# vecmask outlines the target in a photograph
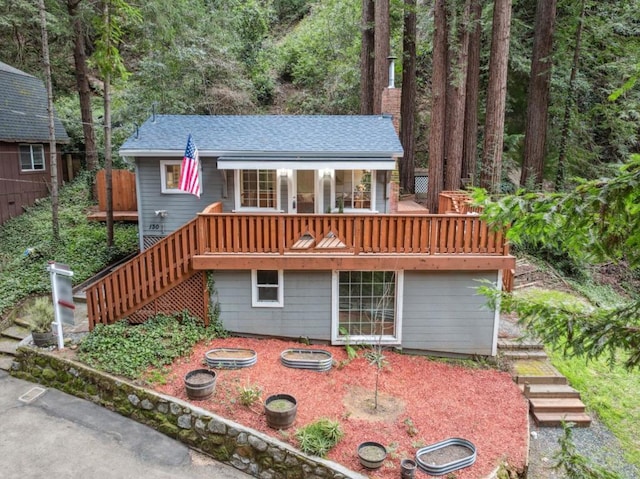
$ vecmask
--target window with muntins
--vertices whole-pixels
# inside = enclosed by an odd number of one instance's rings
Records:
[[[373,174],[372,170],[335,170],[335,203],[334,208],[338,209],[342,208],[347,209],[372,209],[373,205],[372,201],[373,183]]]
[[[283,270],[252,270],[252,305],[255,307],[283,307]]]
[[[277,206],[277,179],[276,170],[242,170],[240,173],[240,206],[251,208],[266,208],[275,209]]]
[[[19,149],[20,155],[20,165],[21,171],[40,171],[45,170],[44,151],[43,145],[37,144],[30,145],[29,143],[24,145],[20,145]]]
[[[178,193],[182,194],[186,192],[179,189],[179,183],[182,160],[160,160],[161,176],[161,189],[162,193]]]
[[[397,337],[396,298],[396,273],[392,271],[340,271],[338,275],[338,336],[364,339],[373,341],[384,338],[391,339]]]

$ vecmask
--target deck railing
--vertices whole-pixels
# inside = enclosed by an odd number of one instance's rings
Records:
[[[439,194],[438,214],[458,214],[481,213],[483,207],[471,206],[471,197],[468,191],[444,191]]]
[[[280,253],[341,249],[356,255],[370,253],[407,254],[465,254],[508,255],[508,247],[502,231],[492,231],[477,215],[363,215],[341,214],[314,215],[274,214],[246,214],[224,213],[222,214],[198,214],[200,254],[215,253]],[[303,237],[313,239],[310,246],[303,248],[297,246]],[[322,241],[334,237],[335,241]],[[332,245],[324,248],[322,243]]]
[[[209,207],[188,223],[87,288],[86,292],[90,329],[99,323],[109,324],[130,315],[194,274],[192,258],[197,255],[215,254],[260,253],[278,254],[293,253],[317,254],[330,252],[357,255],[376,253],[387,254],[468,255],[509,255],[508,246],[501,231],[493,231],[476,215],[368,215],[336,214],[318,215],[221,213],[221,205],[217,204]]]
[[[89,325],[91,329],[98,323],[110,324],[136,311],[165,292],[177,282],[194,273],[190,259],[199,252],[197,240],[198,219],[194,218],[190,222],[141,253],[103,278],[90,285],[86,290]]]

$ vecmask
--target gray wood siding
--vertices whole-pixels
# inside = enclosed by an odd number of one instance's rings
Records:
[[[220,309],[220,318],[225,329],[235,333],[297,338],[303,336],[316,340],[329,341],[331,336],[331,272],[284,271],[284,306],[280,308],[272,308],[252,307],[251,290],[251,271],[214,271],[213,275]]]
[[[189,221],[210,204],[219,201],[224,202],[224,211],[231,211],[233,207],[233,190],[231,186],[233,182],[233,175],[229,173],[227,198],[223,198],[223,179],[219,170],[210,167],[216,160],[211,158],[201,158],[202,163],[203,179],[202,193],[200,198],[190,194],[165,194],[161,193],[160,158],[138,158],[136,162],[136,172],[138,192],[139,223],[140,243],[144,245],[144,236],[165,236]],[[158,210],[167,210],[167,218],[162,219],[154,214]]]
[[[490,355],[494,333],[494,311],[486,307],[486,298],[475,291],[479,285],[477,279],[487,279],[495,283],[497,279],[497,272],[431,272],[427,273],[407,271],[404,277],[404,290],[402,328],[402,348],[447,353]]]

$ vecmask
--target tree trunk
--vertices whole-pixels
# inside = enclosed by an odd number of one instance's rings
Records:
[[[437,213],[439,196],[444,183],[443,171],[444,167],[445,132],[446,100],[447,72],[447,26],[445,0],[435,0],[434,9],[434,46],[433,51],[432,102],[429,138],[429,153],[427,207],[431,213]]]
[[[557,0],[538,0],[536,9],[534,38],[530,81],[527,102],[527,114],[525,126],[524,151],[524,157],[521,171],[520,186],[526,186],[541,187],[543,180],[548,109],[552,63],[552,53],[554,26]]]
[[[462,180],[472,185],[478,185],[477,170],[478,153],[477,149],[478,133],[478,111],[480,68],[481,30],[481,22],[482,5],[480,0],[471,0],[469,47],[467,66],[467,78],[464,127],[463,144]]]
[[[388,60],[390,49],[389,4],[389,0],[375,0],[375,53],[374,74],[373,97],[373,110],[375,114],[380,114],[382,105],[381,101],[383,89],[388,86],[389,78],[389,73]]]
[[[374,113],[373,87],[374,71],[374,38],[375,4],[373,0],[362,0],[362,24],[361,28],[362,32],[360,63],[360,74],[361,78],[360,89],[360,113],[364,115],[369,115]]]
[[[579,67],[579,63],[581,50],[581,39],[585,13],[585,0],[582,0],[580,15],[576,31],[576,36],[574,53],[567,94],[565,102],[565,108],[560,137],[559,153],[555,185],[555,190],[560,190],[564,186],[565,176],[565,168],[568,133],[571,117],[571,111],[575,98],[575,81]]]
[[[95,132],[91,104],[91,94],[88,76],[87,60],[85,40],[85,33],[83,23],[78,11],[78,7],[81,0],[67,0],[67,10],[71,18],[74,38],[74,57],[76,76],[76,82],[79,98],[85,148],[86,168],[92,173],[92,177],[95,177],[95,173],[98,168],[98,157]],[[95,190],[92,196],[97,197]]]
[[[447,86],[446,140],[445,148],[446,168],[444,186],[445,190],[458,190],[461,185],[463,153],[463,142],[465,110],[467,67],[469,40],[469,20],[471,4],[471,0],[465,0],[462,14],[458,21],[458,35],[454,61],[451,67],[451,72]]]
[[[39,8],[41,28],[42,47],[44,68],[45,72],[45,82],[47,94],[48,127],[49,135],[50,163],[51,192],[52,214],[52,234],[54,246],[58,244],[60,239],[59,232],[59,223],[58,212],[59,208],[58,187],[58,173],[55,129],[52,86],[51,71],[45,7],[44,0],[39,0]]]
[[[492,192],[496,193],[500,191],[502,168],[502,154],[504,135],[504,128],[509,50],[511,11],[511,0],[495,0],[493,18],[491,51],[490,57],[484,143],[481,182],[481,186]]]
[[[112,248],[114,241],[113,201],[112,174],[111,132],[111,116],[110,85],[111,73],[106,71],[104,77],[104,114],[105,168],[106,200],[106,217],[107,239],[107,247]],[[109,1],[104,1],[104,21],[109,29],[110,20]],[[110,44],[110,36],[106,35],[107,44],[104,49],[109,52]]]
[[[401,103],[401,140],[403,147],[404,155],[400,163],[400,185],[403,192],[414,193],[415,187],[415,181],[414,177],[416,140],[415,135],[415,118],[416,112],[415,103],[417,90],[416,81],[416,0],[405,0],[403,44],[403,69]]]

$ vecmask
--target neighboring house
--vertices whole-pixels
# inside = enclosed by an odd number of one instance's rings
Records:
[[[0,225],[10,218],[21,214],[25,207],[33,205],[36,199],[49,196],[51,179],[47,101],[46,89],[42,81],[33,76],[0,62]],[[57,145],[69,143],[69,138],[59,119],[55,117],[55,136]],[[63,167],[59,149],[57,149],[59,184],[63,181]]]
[[[203,318],[215,307],[224,327],[235,334],[300,338],[334,344],[376,342],[409,350],[449,355],[496,355],[499,315],[476,290],[481,279],[501,286],[503,270],[514,269],[515,261],[501,232],[493,232],[475,215],[431,215],[426,211],[404,211],[397,199],[394,170],[402,149],[390,116],[159,116],[149,119],[121,146],[120,153],[136,166],[141,255],[87,288],[90,327],[128,317],[131,322],[141,322],[154,313],[187,310]],[[198,198],[177,189],[181,162],[189,133],[193,137],[201,158],[203,194]]]

